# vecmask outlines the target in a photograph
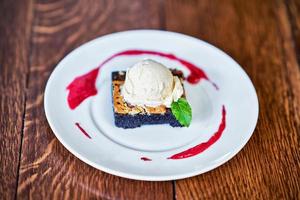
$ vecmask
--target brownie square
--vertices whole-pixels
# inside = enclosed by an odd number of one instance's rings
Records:
[[[112,72],[112,96],[114,117],[115,125],[118,127],[127,129],[128,128],[134,128],[139,127],[143,125],[160,124],[168,124],[174,127],[182,127],[182,125],[178,122],[173,114],[172,115],[171,109],[166,107],[162,105],[155,107],[148,107],[134,106],[130,105],[126,102],[124,100],[121,94],[121,86],[124,84],[126,72],[122,71],[117,72]],[[181,71],[173,69],[171,71],[174,76],[178,76],[181,81],[183,81],[183,74]],[[182,98],[185,98],[184,94]]]

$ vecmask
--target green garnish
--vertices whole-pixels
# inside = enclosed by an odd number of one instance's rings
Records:
[[[192,118],[192,112],[191,107],[185,98],[181,98],[176,102],[172,102],[171,106],[171,110],[173,114],[177,120],[180,124],[187,127],[190,125]]]

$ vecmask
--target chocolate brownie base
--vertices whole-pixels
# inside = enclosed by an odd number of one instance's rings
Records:
[[[170,109],[167,109],[167,112],[164,114],[149,114],[151,115],[145,114],[137,114],[133,115],[129,114],[122,114],[114,113],[115,122],[115,126],[127,129],[128,128],[134,128],[139,127],[143,125],[158,124],[169,124],[173,127],[181,127],[180,123],[176,120],[174,116],[170,111]]]

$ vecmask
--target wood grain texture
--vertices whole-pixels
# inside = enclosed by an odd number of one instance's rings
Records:
[[[26,79],[28,70],[30,38],[31,21],[32,17],[31,1],[19,1],[13,2],[8,0],[0,1],[0,11],[1,15],[0,26],[0,199],[12,199],[15,197],[18,174],[18,167],[21,143],[23,120],[25,99]]]
[[[299,180],[300,174],[299,135],[300,131],[299,108],[300,90],[299,67],[296,61],[286,9],[284,1],[261,1],[257,0],[249,1],[228,0],[218,1],[188,1],[178,0],[166,2],[166,19],[165,23],[168,30],[176,31],[195,36],[207,41],[221,48],[239,62],[251,78],[256,88],[260,104],[260,114],[257,128],[249,142],[239,154],[230,161],[219,168],[205,174],[193,178],[177,181],[175,189],[177,199],[217,199],[221,198],[230,199],[299,199],[300,184]]]
[[[121,178],[104,173],[89,166],[78,159],[65,149],[57,140],[48,125],[43,108],[43,94],[45,85],[50,73],[58,62],[69,52],[81,44],[98,36],[117,31],[138,28],[157,28],[161,26],[159,17],[160,4],[155,1],[140,0],[128,1],[114,1],[110,0],[104,1],[77,1],[68,0],[51,2],[37,1],[34,5],[35,15],[33,29],[32,48],[30,72],[27,98],[24,137],[21,160],[20,177],[18,188],[18,198],[23,199],[140,199],[173,199],[172,182],[151,182],[135,181]]]
[[[299,149],[300,123],[300,3],[296,0],[253,0],[249,1],[229,0],[156,0],[152,1],[144,0],[62,0],[37,0],[17,1],[1,0],[0,5],[0,177],[0,199],[12,199],[16,197],[20,199],[170,199],[174,197],[181,199],[300,199],[300,154]],[[87,41],[99,36],[112,32],[138,28],[155,28],[181,32],[207,41],[221,48],[239,62],[252,79],[258,94],[260,105],[260,113],[258,125],[249,142],[241,152],[226,164],[208,173],[184,180],[176,181],[174,194],[172,182],[147,182],[124,179],[101,172],[83,163],[66,150],[57,140],[48,125],[43,108],[43,93],[47,79],[57,63],[70,51]]]
[[[287,9],[290,22],[292,31],[292,38],[295,44],[296,51],[298,60],[298,63],[300,63],[300,1],[296,0],[286,0]]]

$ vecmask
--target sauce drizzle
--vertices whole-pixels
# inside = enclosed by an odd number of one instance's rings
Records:
[[[168,158],[169,159],[182,159],[190,157],[197,155],[201,153],[207,149],[212,145],[218,141],[222,135],[222,134],[226,127],[226,110],[224,104],[222,107],[222,119],[218,129],[208,141],[206,142],[201,143],[191,148],[179,153],[175,154]]]
[[[91,139],[90,135],[82,128],[78,122],[75,123],[75,124],[78,128],[84,135],[90,139]]]

